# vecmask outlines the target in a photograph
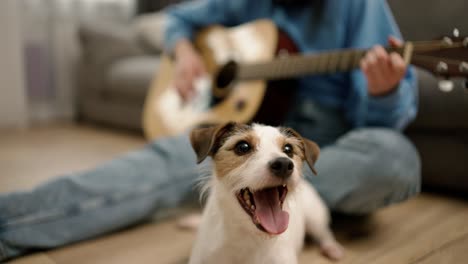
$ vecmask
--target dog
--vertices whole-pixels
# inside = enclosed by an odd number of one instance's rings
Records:
[[[213,162],[213,172],[208,183],[209,194],[189,263],[191,264],[232,263],[272,264],[297,263],[298,254],[302,248],[306,234],[314,237],[324,255],[334,260],[340,259],[343,255],[343,249],[335,239],[329,227],[329,213],[325,205],[311,185],[304,180],[302,174],[304,160],[315,174],[314,164],[319,156],[319,148],[317,144],[302,137],[292,129],[282,127],[278,128],[257,124],[246,125],[246,124],[231,123],[192,130],[190,140],[197,157],[198,164],[210,156]]]

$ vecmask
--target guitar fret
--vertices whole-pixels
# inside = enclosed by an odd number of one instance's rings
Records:
[[[309,62],[311,61],[310,58],[306,57],[302,58],[297,58],[296,63],[296,68],[291,67],[289,70],[289,71],[294,72],[295,69],[296,71],[296,72],[302,75],[306,74],[306,73],[310,72],[310,66],[314,63]]]
[[[356,59],[357,55],[356,57],[356,52],[351,51],[349,57],[349,62],[348,66],[349,68],[353,68],[355,67]]]
[[[341,72],[343,72],[349,69],[350,67],[350,60],[351,52],[347,51],[343,52],[340,58],[340,60],[337,69]]]
[[[304,59],[302,62],[302,68],[304,71],[309,73],[318,71],[319,64],[318,62],[319,58],[317,55],[313,54],[314,55],[309,55],[306,57],[304,57]]]
[[[281,69],[283,65],[282,66],[283,62],[284,61],[278,61],[278,63],[276,65],[274,64],[273,63],[270,72],[270,77],[279,76],[281,73]]]
[[[301,74],[302,75],[307,74],[308,70],[309,70],[307,66],[309,66],[303,61],[301,61],[301,62],[298,68],[297,67],[297,72]]]
[[[331,60],[331,54],[327,52],[328,53],[323,53],[324,58],[323,59],[323,69],[322,73],[328,73],[329,71],[330,64]]]
[[[330,53],[329,55],[330,59],[329,60],[327,72],[330,73],[336,72],[338,64],[339,59],[341,55],[341,53]]]
[[[297,72],[300,72],[301,65],[303,60],[299,57],[292,57],[290,58],[284,59],[281,64],[281,68],[280,66],[277,73],[280,76],[287,77]]]
[[[296,57],[294,61],[295,61],[295,66],[298,71],[298,72],[302,73],[304,72],[304,68],[305,70],[309,64],[308,62],[308,58],[306,57],[300,58],[302,57]],[[289,70],[290,71],[294,71],[294,67],[290,67]]]
[[[311,64],[309,70],[310,68],[310,72],[316,72],[318,68],[317,57],[318,56],[313,56],[312,61],[313,62],[309,64]]]
[[[361,51],[355,51],[353,55],[353,61],[352,68],[358,68],[360,65],[361,60],[365,54],[365,52]]]
[[[318,66],[317,67],[317,73],[324,73],[324,69],[325,71],[327,60],[326,62],[327,57],[326,59],[326,54],[320,54],[322,55],[318,55],[317,62]]]
[[[349,69],[353,69],[357,66],[356,63],[356,62],[360,62],[361,57],[360,59],[358,52],[354,51],[349,51],[349,60],[348,67]]]
[[[355,67],[355,56],[357,54],[353,51],[349,51],[348,54],[347,59],[347,63],[345,67],[348,69],[351,69]]]
[[[282,65],[282,61],[277,61],[277,63],[275,64],[270,65],[268,74],[267,75],[271,78],[269,79],[276,77],[274,76],[278,76],[281,72]]]

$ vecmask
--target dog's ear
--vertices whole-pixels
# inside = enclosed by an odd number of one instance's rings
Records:
[[[218,143],[220,138],[233,128],[237,124],[233,122],[230,122],[225,124],[221,125],[212,126],[203,128],[197,128],[191,131],[190,136],[191,145],[195,152],[197,156],[197,163],[200,163],[208,156],[213,154]]]
[[[304,146],[304,152],[305,158],[310,168],[315,175],[317,175],[317,173],[314,167],[314,165],[319,156],[320,152],[320,149],[318,145],[314,142],[310,140],[303,138],[302,137],[302,141]]]
[[[314,165],[319,156],[320,152],[320,148],[319,147],[316,143],[312,141],[302,137],[298,132],[291,128],[283,128],[283,132],[284,130],[288,135],[293,136],[299,139],[303,145],[304,157],[308,165],[314,174],[317,175],[317,173],[314,167]]]

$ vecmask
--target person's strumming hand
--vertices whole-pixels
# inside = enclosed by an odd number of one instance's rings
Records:
[[[202,60],[199,54],[188,40],[182,39],[176,43],[174,52],[175,58],[175,87],[180,95],[184,101],[188,101],[193,98],[195,94],[195,90],[193,84],[196,78],[200,77],[206,73],[206,70]]]

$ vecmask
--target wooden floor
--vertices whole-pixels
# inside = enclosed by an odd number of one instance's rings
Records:
[[[385,264],[404,263],[439,264],[468,263],[468,202],[440,195],[424,193],[416,198],[402,204],[381,210],[372,216],[364,219],[339,218],[335,220],[334,229],[339,239],[346,248],[346,257],[338,263],[362,263]],[[0,192],[12,191],[29,188],[53,177],[72,171],[88,169],[102,162],[125,152],[143,146],[144,140],[139,136],[105,129],[67,124],[60,124],[20,131],[0,131]],[[186,262],[194,237],[193,232],[179,230],[172,219],[157,223],[145,223],[129,229],[95,239],[17,259],[10,263],[17,264],[41,263],[45,264],[60,263],[75,264],[98,263],[152,263],[173,264]],[[331,263],[320,255],[313,244],[309,244],[300,256],[300,263]]]

